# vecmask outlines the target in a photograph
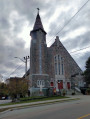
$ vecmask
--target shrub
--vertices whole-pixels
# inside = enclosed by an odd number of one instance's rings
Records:
[[[66,90],[64,88],[62,91],[63,96],[67,95],[66,94]]]
[[[89,87],[86,91],[86,94],[90,95],[90,89]]]

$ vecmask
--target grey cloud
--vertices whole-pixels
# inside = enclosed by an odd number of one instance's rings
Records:
[[[89,17],[90,16],[89,13],[90,9],[89,5],[90,3],[88,3],[88,5],[84,8],[71,20],[69,24],[64,27],[64,29],[60,32],[62,33],[58,33],[63,27],[66,23],[67,24],[67,23],[77,11],[73,13],[73,9],[72,6],[73,8],[72,4],[71,7],[68,11],[64,12],[63,12],[58,16],[57,20],[56,20],[52,23],[51,23],[49,28],[50,28],[49,34],[53,36],[54,36],[57,32],[59,36],[62,37],[66,36],[68,33],[72,31],[77,29],[82,26],[85,27],[90,28]],[[78,9],[86,2],[84,1],[83,1],[81,6],[81,3],[78,7]],[[68,1],[69,7],[70,5]]]
[[[9,22],[6,18],[2,17],[1,19],[0,17],[0,28],[5,29],[9,28],[10,26]]]
[[[20,63],[20,61],[16,61],[19,59],[15,59],[13,58],[17,56],[17,57],[21,57],[21,59],[24,55],[25,56],[27,51],[26,50],[28,49],[25,49],[25,42],[21,39],[16,39],[18,40],[13,40],[13,45],[9,43],[9,46],[8,43],[5,47],[5,44],[2,44],[0,51],[0,67],[3,67],[0,69],[0,73],[3,73],[3,75],[6,74],[10,74],[8,73],[12,72],[13,68],[14,70],[17,64],[18,66]],[[14,63],[13,61],[14,60]]]
[[[44,12],[46,14],[40,18],[44,21],[43,24],[43,26],[46,22],[50,29],[48,35],[52,37],[57,33],[59,29],[61,29],[64,24],[69,20],[73,12],[73,5],[75,4],[78,8],[82,5],[85,0],[78,1],[70,0],[45,0],[47,1],[39,0],[17,0],[19,1],[13,0],[3,0],[1,1],[0,2],[0,11],[3,11],[1,12],[0,13],[0,67],[3,67],[0,69],[0,73],[5,75],[10,74],[11,70],[13,70],[16,66],[20,64],[19,60],[13,60],[15,56],[23,58],[23,56],[29,55],[29,48],[25,48],[25,42],[24,40],[17,37],[18,33],[20,33],[22,30],[24,23],[24,22],[26,19],[29,23],[29,27],[31,27],[34,23],[37,12],[36,9],[38,7],[41,9],[40,12]],[[76,29],[77,29],[82,26],[89,28],[90,28],[90,24],[89,21],[90,17],[89,13],[90,9],[88,4],[87,7],[73,20],[72,21],[63,31],[61,34],[58,35],[62,36],[62,38],[66,36],[67,34]],[[79,46],[77,47],[86,46],[89,42],[90,44],[89,38],[90,40],[89,33],[87,33],[74,39],[66,39],[66,41],[64,42],[62,41],[67,49],[70,50],[74,47],[72,46]],[[48,19],[52,18],[52,16],[57,8],[62,6],[71,6],[69,10],[65,12],[59,13],[58,13],[59,15],[57,19],[53,22],[50,24],[48,24]],[[11,27],[12,29],[12,24],[10,24],[10,15],[13,11],[17,11],[19,15],[19,19],[13,19],[13,22],[14,26],[12,30]],[[20,72],[16,71],[19,73],[14,73],[13,75],[21,74],[22,76],[22,72],[25,72],[20,70]],[[80,59],[75,58],[79,65],[81,57]],[[84,60],[86,59],[83,59],[83,60],[82,64],[86,61]],[[25,67],[23,65],[22,68],[24,70]],[[82,65],[82,67],[80,63],[81,68],[84,66]],[[72,44],[71,46],[69,43],[69,42]],[[83,58],[85,58],[84,54],[83,57]],[[86,31],[88,32],[88,30]],[[84,40],[85,39],[87,40]]]
[[[72,56],[80,67],[84,72],[85,68],[85,65],[86,61],[88,58],[89,56],[90,58],[90,52],[86,52],[88,53],[84,53],[83,55],[80,55],[80,53],[75,54],[77,55],[72,55]]]
[[[23,26],[23,22],[25,21],[24,17],[23,19],[14,20],[13,23],[14,24],[15,24],[13,31],[13,32],[17,34],[17,33],[21,31]]]
[[[78,48],[79,49],[89,46],[90,42],[90,34],[89,36],[90,32],[87,32],[87,33],[79,36],[73,39],[68,39],[68,43],[67,40],[63,42],[63,43],[68,50],[69,51],[72,49]]]

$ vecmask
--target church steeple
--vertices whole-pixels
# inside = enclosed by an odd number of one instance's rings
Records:
[[[38,11],[37,14],[34,26],[32,31],[35,31],[40,29],[46,33],[44,30],[41,19],[39,14],[39,10],[41,9],[37,8]]]
[[[46,37],[46,32],[44,30],[41,20],[39,13],[39,7],[38,10],[35,23],[33,29],[30,33],[31,39],[30,56],[31,57],[30,60],[30,73],[33,74],[38,74],[42,75],[43,74],[47,74],[47,63],[46,59],[47,57],[47,52]]]

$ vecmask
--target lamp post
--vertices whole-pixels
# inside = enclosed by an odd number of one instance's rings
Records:
[[[19,59],[23,62],[25,63],[25,75],[27,71],[27,60],[31,58],[29,56],[25,56],[27,57],[24,57],[24,59],[22,59],[19,57],[15,57],[13,58],[18,58]]]

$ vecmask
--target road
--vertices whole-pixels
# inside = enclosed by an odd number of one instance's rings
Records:
[[[75,101],[66,102],[62,103],[58,103],[46,105],[34,107],[26,108],[23,109],[10,111],[6,113],[0,115],[0,119],[90,119],[90,96],[81,96],[81,100]]]

